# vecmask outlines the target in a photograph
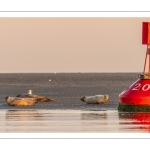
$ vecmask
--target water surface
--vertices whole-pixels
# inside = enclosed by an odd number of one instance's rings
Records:
[[[127,113],[119,112],[115,110],[110,111],[92,111],[72,110],[0,110],[0,132],[3,133],[18,133],[22,132],[27,133],[148,133],[150,130],[150,113]]]

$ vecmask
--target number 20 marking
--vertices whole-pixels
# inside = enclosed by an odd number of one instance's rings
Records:
[[[150,88],[150,84],[145,84],[142,88],[143,91],[148,91]],[[131,90],[139,90],[141,86],[141,85],[142,84],[139,83],[135,84],[135,87]]]
[[[145,84],[142,89],[144,91],[146,91],[150,89],[150,84]],[[145,87],[146,87],[146,88],[145,89]]]
[[[135,88],[131,89],[134,90],[139,90],[141,86],[140,82],[139,84],[138,82],[136,85],[135,83]]]

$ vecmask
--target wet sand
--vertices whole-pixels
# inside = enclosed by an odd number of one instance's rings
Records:
[[[117,110],[118,104],[118,97],[120,93],[128,87],[135,81],[138,79],[137,73],[56,73],[52,73],[22,74],[16,73],[18,74],[0,74],[0,109],[14,110],[23,109],[28,109],[32,110],[34,109],[61,110]],[[18,107],[10,106],[6,103],[5,98],[7,96],[11,96],[13,97],[19,94],[27,94],[29,90],[33,90],[33,94],[38,94],[47,96],[56,100],[53,102],[43,102],[45,103],[39,102],[33,106],[23,107]],[[102,105],[94,104],[87,104],[81,101],[80,98],[82,96],[92,96],[98,94],[103,94],[101,95],[107,94],[109,95],[109,99],[107,103]]]

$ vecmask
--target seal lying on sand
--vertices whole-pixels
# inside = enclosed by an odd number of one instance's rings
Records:
[[[28,94],[20,94],[15,97],[24,98],[33,98],[37,99],[38,102],[43,102],[54,101],[54,99],[46,97],[47,96],[38,95],[34,95],[32,94],[32,90],[29,90]]]
[[[37,100],[39,102],[43,102],[54,101],[54,99],[46,97],[41,95],[37,95],[27,94],[28,95],[22,94],[20,94],[15,97],[24,98],[33,98]]]
[[[33,98],[26,98],[12,97],[8,97],[8,95],[5,99],[8,104],[12,106],[33,106],[37,101],[37,99]]]
[[[108,95],[97,95],[93,96],[83,96],[79,99],[87,103],[94,104],[95,103],[96,105],[96,103],[100,104],[104,104],[108,101],[109,97]]]

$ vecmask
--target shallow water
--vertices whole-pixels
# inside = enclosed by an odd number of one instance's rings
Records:
[[[0,132],[3,133],[22,133],[20,132],[29,133],[83,133],[145,133],[150,132],[150,113],[129,113],[119,112],[115,110],[110,111],[93,111],[71,110],[0,110]]]

